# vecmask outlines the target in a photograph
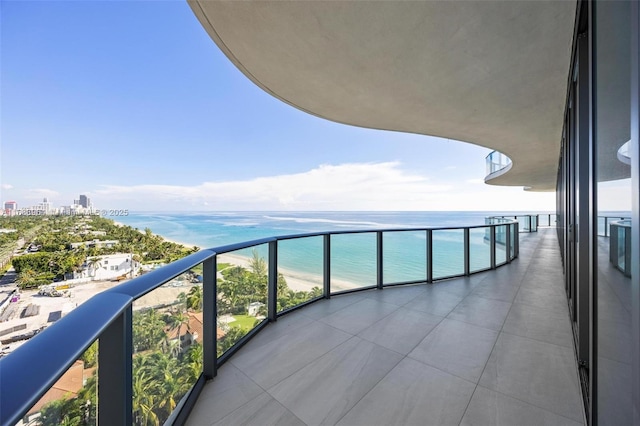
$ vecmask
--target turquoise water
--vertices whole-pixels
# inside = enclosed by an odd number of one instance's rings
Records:
[[[485,217],[498,214],[493,212],[240,212],[204,213],[166,213],[140,212],[116,219],[122,223],[140,229],[149,228],[155,233],[173,240],[196,245],[202,248],[209,248],[267,237],[327,231],[372,230],[384,228],[445,227],[483,225]],[[376,284],[376,232],[331,236],[331,263],[332,279],[344,280],[364,286]],[[383,241],[383,275],[385,283],[424,280],[426,276],[426,233],[422,231],[384,232]],[[278,264],[280,268],[321,276],[322,272],[323,240],[321,236],[279,242],[278,250]],[[463,273],[463,230],[433,230],[433,272],[435,278]],[[485,238],[485,229],[472,230],[470,235],[471,271],[489,267],[489,246]],[[268,257],[266,244],[256,247],[261,256]],[[506,260],[506,253],[498,247],[497,259]],[[251,257],[251,250],[244,250],[235,254]]]

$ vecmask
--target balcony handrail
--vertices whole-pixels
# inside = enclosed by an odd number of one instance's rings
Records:
[[[133,302],[198,265],[212,261],[215,269],[216,256],[264,244],[275,245],[276,251],[278,241],[315,237],[329,238],[333,235],[375,233],[380,237],[383,233],[396,232],[426,231],[430,239],[433,231],[463,230],[465,246],[465,275],[485,271],[469,271],[469,229],[487,228],[491,230],[491,270],[498,266],[495,259],[496,227],[505,227],[506,264],[518,256],[518,238],[514,237],[513,248],[510,236],[511,224],[517,236],[518,220],[508,220],[504,223],[451,227],[423,227],[352,230],[307,233],[269,237],[201,250],[158,269],[99,293],[35,336],[31,340],[0,360],[0,424],[12,426],[20,421],[30,409],[87,349],[95,341],[109,334],[107,350],[118,353],[128,365],[122,368],[126,377],[114,379],[114,374],[98,374],[99,390],[104,380],[109,383],[105,388],[112,388],[114,380],[122,386],[131,386],[131,359],[133,352],[127,342],[132,339],[131,322],[131,313]],[[121,388],[120,401],[100,400],[99,417],[103,410],[114,411],[113,406],[122,409],[130,403],[130,393]],[[119,418],[117,413],[109,413],[108,419],[118,418],[117,423],[130,423],[132,413],[124,413]],[[275,288],[276,275],[271,273],[277,265],[272,265],[272,259],[270,255],[268,261],[270,288]],[[214,269],[213,278],[205,279],[204,286],[211,285],[217,296],[217,282]],[[408,282],[383,284],[379,274],[377,287],[414,283]],[[268,292],[270,299],[269,306],[275,307],[275,294]],[[330,280],[327,294],[326,287],[324,297],[331,297]],[[276,320],[277,314],[269,311],[269,319]],[[381,244],[379,244],[377,257],[381,260]],[[430,276],[421,282],[431,282],[435,280]],[[204,358],[217,356],[205,352]],[[212,374],[205,371],[203,375],[212,378]],[[204,335],[203,339],[216,338]],[[377,269],[381,275],[381,264]],[[103,351],[101,343],[99,353]],[[452,277],[437,277],[443,279]],[[205,316],[205,321],[211,320]]]
[[[609,237],[609,226],[615,221],[622,221],[631,220],[631,217],[620,215],[599,215],[596,220],[604,219],[603,227],[605,232],[602,234],[599,233],[599,224],[598,227],[598,236]]]
[[[485,158],[486,170],[485,182],[496,173],[508,171],[511,167],[512,161],[507,155],[499,151],[495,150],[488,154]]]

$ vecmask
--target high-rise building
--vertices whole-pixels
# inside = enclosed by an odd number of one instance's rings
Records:
[[[79,203],[82,207],[86,208],[90,208],[91,207],[91,203],[90,198],[85,195],[80,195],[79,198]]]
[[[4,209],[13,211],[17,210],[17,202],[15,201],[6,201],[4,204]]]

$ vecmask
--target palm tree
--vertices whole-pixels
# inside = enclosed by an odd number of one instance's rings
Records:
[[[260,257],[257,250],[253,248],[252,253],[252,258],[250,261],[249,266],[251,270],[255,275],[260,276],[267,276],[267,265],[264,259]]]
[[[196,285],[190,289],[186,298],[186,304],[187,308],[198,312],[202,311],[203,301],[203,290],[201,285]]]
[[[203,346],[198,343],[194,343],[189,349],[187,356],[188,362],[187,366],[189,374],[189,383],[195,383],[201,374],[203,370]]]
[[[87,260],[87,265],[92,271],[92,277],[95,277],[96,275],[97,270],[101,267],[102,267],[101,258],[97,257],[92,257]]]
[[[26,269],[19,273],[16,281],[18,285],[22,288],[26,288],[32,285],[35,280],[36,280],[37,274],[33,269]]]
[[[310,298],[314,298],[323,296],[324,292],[322,291],[324,290],[317,286],[314,286],[310,292],[309,291]]]
[[[156,392],[154,389],[154,381],[150,378],[146,372],[139,369],[134,368],[133,383],[132,382],[133,392],[133,399],[132,401],[134,417],[134,424],[148,426],[149,425],[158,426],[160,423],[157,415],[154,411],[155,405],[154,397]],[[148,358],[142,355],[140,358]]]

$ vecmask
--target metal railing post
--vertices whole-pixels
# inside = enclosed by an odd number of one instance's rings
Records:
[[[430,230],[426,230],[426,261],[427,265],[426,269],[427,275],[426,279],[428,284],[433,282],[433,256],[432,249],[433,247],[432,230],[428,229]]]
[[[323,237],[323,291],[325,300],[331,298],[331,284],[330,280],[331,272],[331,245],[330,234],[325,234]]]
[[[376,232],[377,238],[376,252],[377,262],[377,289],[383,289],[383,234],[380,230]]]
[[[208,259],[203,262],[203,286],[202,290],[203,324],[203,374],[205,379],[209,380],[217,375],[217,256],[214,255],[212,258]]]
[[[470,229],[468,228],[464,228],[464,274],[466,275],[470,275]]]
[[[113,425],[119,424],[128,425],[133,424],[132,391],[132,308],[130,304],[108,327],[101,335],[99,339],[98,360],[99,371],[98,378],[98,424]]]
[[[631,277],[631,270],[632,268],[631,259],[632,241],[631,226],[623,227],[625,236],[625,267],[624,274],[629,277]]]
[[[268,269],[268,289],[267,293],[268,299],[268,318],[270,322],[275,322],[277,319],[277,292],[278,270],[278,258],[277,254],[278,244],[278,240],[274,241],[270,241],[268,247],[268,254],[269,258]]]
[[[605,237],[609,236],[608,218],[608,217],[605,216],[604,219],[604,235]]]
[[[517,222],[514,224],[515,230],[514,243],[514,258],[517,258],[519,255],[519,225]]]
[[[510,263],[512,259],[511,256],[511,225],[509,224],[507,225],[506,226],[506,238],[505,242],[506,260],[507,263]]]
[[[496,226],[498,225],[492,225],[490,229],[490,255],[491,269],[495,269],[496,267]]]

